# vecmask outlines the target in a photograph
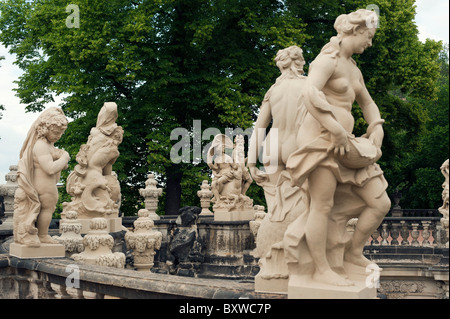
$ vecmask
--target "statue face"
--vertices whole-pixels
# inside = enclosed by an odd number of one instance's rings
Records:
[[[47,140],[52,143],[53,143],[59,140],[66,129],[66,127],[52,124],[52,125],[49,126],[47,136]]]
[[[360,54],[364,52],[367,48],[372,46],[372,40],[374,36],[375,32],[375,28],[365,28],[363,32],[362,33],[359,29],[354,32],[352,40],[354,45],[354,52],[358,54]]]

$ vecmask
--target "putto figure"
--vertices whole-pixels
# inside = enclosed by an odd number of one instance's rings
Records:
[[[236,145],[234,145],[231,139],[227,136],[223,134],[216,135],[208,152],[207,163],[213,172],[213,176],[211,186],[211,190],[214,196],[212,200],[215,214],[215,220],[221,220],[225,218],[232,220],[250,219],[253,218],[253,200],[245,195],[253,180],[245,164],[246,162],[244,151],[244,138],[241,136],[236,136]],[[225,153],[226,149],[233,149],[232,157]],[[227,214],[234,211],[239,212],[236,214]],[[224,214],[218,213],[223,212]]]
[[[18,188],[15,194],[14,217],[14,242],[30,247],[39,247],[43,244],[57,244],[57,242],[49,236],[48,230],[58,199],[58,191],[56,185],[60,178],[61,170],[66,169],[70,156],[66,151],[55,148],[54,143],[59,140],[66,129],[68,122],[62,110],[54,106],[44,111],[35,121],[29,131],[20,153],[20,158],[18,166]]]
[[[72,197],[72,202],[62,204],[64,208],[63,216],[66,211],[77,211],[79,219],[91,219],[95,217],[100,217],[109,218],[118,217],[119,212],[120,192],[120,185],[112,169],[112,167],[119,155],[118,146],[122,142],[123,134],[123,129],[115,123],[118,117],[117,106],[115,102],[106,102],[99,112],[96,127],[92,128],[86,144],[81,145],[80,149],[76,157],[78,163],[67,179],[67,191]]]
[[[311,64],[306,85],[299,107],[305,109],[297,137],[297,149],[289,158],[286,166],[292,178],[292,184],[305,190],[305,209],[300,215],[288,228],[284,239],[290,277],[288,286],[301,284],[307,278],[317,282],[338,286],[351,286],[355,283],[351,280],[345,266],[360,267],[362,272],[373,263],[363,256],[363,248],[367,239],[379,225],[390,208],[390,200],[386,192],[387,183],[379,166],[376,162],[381,157],[381,147],[384,134],[379,110],[366,88],[361,72],[352,58],[352,54],[360,54],[370,47],[375,33],[378,17],[375,12],[362,9],[355,12],[339,16],[336,20],[334,26],[338,34],[330,40]],[[358,104],[368,125],[366,135],[356,138],[352,133],[354,126],[354,120],[351,111],[355,99]],[[352,218],[358,218],[354,234],[351,238],[346,231],[347,222]]]

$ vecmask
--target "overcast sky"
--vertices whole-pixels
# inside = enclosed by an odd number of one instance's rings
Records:
[[[5,183],[4,177],[9,171],[9,166],[18,162],[20,149],[30,126],[39,114],[33,113],[25,113],[25,107],[15,95],[13,88],[17,87],[14,81],[18,79],[21,74],[20,68],[13,64],[15,58],[8,54],[7,49],[0,44],[0,56],[4,56],[5,60],[0,61],[0,104],[4,105],[6,109],[3,113],[3,117],[0,121],[0,185]],[[417,10],[416,23],[419,30],[419,39],[424,42],[426,38],[437,40],[441,40],[445,43],[449,43],[449,0],[416,0]],[[58,97],[55,103],[48,104],[47,107],[56,106],[61,102]]]

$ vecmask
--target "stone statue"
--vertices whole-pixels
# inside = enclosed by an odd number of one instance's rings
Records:
[[[442,165],[440,169],[445,179],[444,183],[442,185],[443,190],[442,195],[443,205],[439,208],[439,212],[447,219],[449,218],[449,160],[447,159]]]
[[[381,157],[381,147],[384,134],[379,110],[365,86],[361,72],[352,58],[352,54],[361,54],[371,45],[378,19],[375,12],[362,9],[352,13],[340,15],[336,20],[334,26],[337,32],[323,48],[311,65],[305,87],[298,107],[301,114],[297,139],[297,150],[288,157],[286,167],[291,176],[292,184],[305,190],[305,208],[294,222],[290,224],[285,234],[284,243],[289,272],[289,289],[299,287],[308,281],[334,286],[351,286],[355,284],[350,278],[346,266],[358,269],[364,274],[366,267],[375,265],[363,256],[363,248],[368,238],[377,228],[389,210],[391,203],[386,191],[387,183],[379,166],[376,162]],[[366,134],[361,137],[356,137],[352,134],[354,121],[351,111],[355,99],[358,104],[368,125]],[[346,231],[347,222],[353,218],[359,218],[352,238]]]
[[[197,223],[201,212],[201,208],[193,206],[186,206],[181,208],[180,208],[178,217],[176,221],[177,226],[170,234],[168,247],[170,255],[167,263],[170,267],[169,272],[173,274],[192,277],[197,275],[200,269],[200,265],[203,260],[202,250],[204,245],[199,235],[197,227]]]
[[[56,244],[57,242],[49,236],[48,230],[58,199],[58,191],[56,185],[60,178],[60,172],[67,167],[70,156],[66,151],[54,147],[54,143],[58,141],[67,128],[67,120],[62,110],[54,106],[45,110],[35,121],[29,131],[20,153],[20,158],[18,166],[18,188],[15,194],[14,217],[14,240],[16,244],[20,244],[30,247],[39,247],[43,244]]]
[[[282,73],[265,95],[250,141],[248,165],[253,178],[258,185],[263,187],[268,210],[267,216],[262,220],[257,235],[255,252],[259,258],[260,271],[255,279],[255,283],[257,291],[286,292],[288,273],[284,256],[283,241],[284,234],[289,224],[296,218],[303,207],[301,188],[291,185],[289,174],[286,170],[286,165],[289,155],[296,151],[296,135],[298,131],[298,119],[304,116],[304,108],[300,114],[297,107],[306,80],[303,69],[305,63],[301,48],[292,46],[278,51],[274,61]],[[256,163],[260,153],[262,153],[261,161],[264,165],[264,171],[257,168]],[[268,134],[264,139],[266,130],[270,123],[273,123]]]
[[[89,220],[95,217],[103,217],[107,219],[119,219],[120,185],[112,169],[112,167],[119,155],[118,145],[122,142],[123,134],[123,129],[115,123],[118,117],[117,106],[115,102],[105,102],[98,115],[96,127],[92,128],[86,144],[81,145],[80,149],[76,157],[77,164],[67,180],[66,190],[72,197],[72,202],[63,203],[64,210],[62,214],[63,219],[66,211],[76,211],[78,214],[78,218],[83,224],[84,229],[83,233],[86,233]],[[108,231],[120,231],[120,224],[117,230],[108,228]]]
[[[18,187],[17,179],[18,175],[17,176],[18,165],[10,165],[9,168],[10,172],[5,175],[6,184],[0,185],[0,198],[3,197],[3,205],[0,199],[0,215],[3,220],[3,224],[0,225],[0,230],[7,230],[13,229],[14,202],[15,193]],[[2,206],[3,208],[4,216],[2,216]]]
[[[441,224],[445,231],[446,237],[446,243],[445,245],[448,249],[449,245],[449,160],[448,159],[442,164],[441,168],[441,171],[444,176],[445,180],[443,184],[442,185],[443,189],[442,196],[443,203],[441,207],[438,209],[439,211],[443,216],[440,221],[441,221]]]
[[[228,212],[235,211],[245,211],[250,213],[245,215],[249,220],[253,218],[253,200],[246,196],[246,192],[253,181],[245,165],[244,146],[244,141],[243,137],[236,137],[236,149],[230,138],[222,134],[218,134],[214,139],[208,153],[207,162],[213,173],[211,186],[211,190],[214,196],[212,200],[215,219],[215,221],[226,215],[216,214],[220,211]],[[225,149],[233,149],[232,157],[225,153]]]

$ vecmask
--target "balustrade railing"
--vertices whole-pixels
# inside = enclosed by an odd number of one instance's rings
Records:
[[[371,236],[368,240],[367,245],[394,246],[432,247],[443,248],[447,246],[448,248],[448,236],[440,221],[441,217],[386,217],[376,231]]]

